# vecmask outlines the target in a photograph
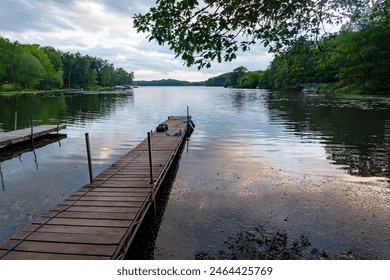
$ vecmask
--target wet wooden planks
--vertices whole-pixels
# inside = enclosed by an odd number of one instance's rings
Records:
[[[166,122],[169,128],[166,132],[154,132],[151,136],[153,172],[154,184],[150,179],[148,145],[146,139],[111,166],[94,178],[93,182],[84,186],[29,225],[0,247],[0,256],[5,259],[122,259],[125,255],[162,182],[182,143],[187,129],[186,117],[170,117]]]
[[[13,131],[0,133],[0,147],[4,147],[16,144],[27,141],[31,141],[31,139],[33,139],[47,135],[53,132],[57,132],[58,131],[66,128],[66,125],[60,125],[56,126],[48,125],[42,125],[40,126],[34,126],[33,129],[29,128],[21,129]]]

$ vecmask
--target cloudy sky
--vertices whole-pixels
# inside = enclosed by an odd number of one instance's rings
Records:
[[[272,58],[261,46],[253,47],[249,53],[239,54],[238,59],[231,63],[213,64],[212,68],[198,71],[196,67],[187,68],[180,59],[175,59],[175,55],[166,47],[150,42],[146,38],[147,34],[142,33],[138,34],[133,27],[132,18],[134,14],[146,12],[151,6],[155,5],[155,0],[117,0],[113,1],[105,0],[0,0],[0,36],[22,43],[32,43],[44,46],[50,46],[65,52],[79,52],[84,55],[95,56],[109,61],[117,67],[121,67],[129,71],[134,71],[136,80],[168,79],[168,78],[191,81],[202,81],[222,73],[229,72],[242,65],[251,70],[265,70]]]

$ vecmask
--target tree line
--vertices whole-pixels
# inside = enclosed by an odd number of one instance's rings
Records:
[[[36,44],[22,44],[16,41],[12,42],[6,38],[0,37],[0,89],[4,91],[9,90],[27,89],[34,90],[44,90],[66,88],[88,88],[111,87],[118,85],[127,85],[132,84],[134,76],[133,72],[129,72],[121,68],[115,68],[113,64],[103,59],[86,55],[81,55],[78,51],[77,53],[63,52],[47,46],[43,47]]]
[[[204,82],[194,82],[184,81],[173,79],[161,79],[163,80],[159,80],[145,81],[146,80],[134,81],[133,84],[135,86],[203,86],[204,84]]]
[[[219,87],[221,86],[225,87],[242,88],[257,88],[255,87],[267,88],[269,87],[268,80],[268,71],[249,71],[245,66],[241,66],[228,73],[227,73],[208,79],[205,83],[206,86],[215,86]]]
[[[308,83],[325,84],[321,87],[330,90],[336,90],[344,92],[369,93],[390,93],[390,1],[385,1],[374,6],[369,10],[362,11],[341,28],[339,34],[314,41],[302,40],[286,51],[276,55],[267,71],[269,83],[275,88],[298,88],[301,84]]]

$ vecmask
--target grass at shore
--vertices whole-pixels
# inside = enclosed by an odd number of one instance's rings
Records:
[[[18,94],[23,93],[23,94],[27,93],[31,93],[33,94],[37,93],[56,92],[67,92],[71,91],[90,90],[98,91],[101,90],[105,90],[110,89],[109,87],[95,86],[89,87],[84,89],[70,88],[72,89],[66,88],[61,88],[44,90],[30,89],[24,89],[20,87],[18,87],[14,88],[13,84],[0,84],[0,94]]]

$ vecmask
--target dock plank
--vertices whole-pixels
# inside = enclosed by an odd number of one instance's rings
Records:
[[[139,208],[142,204],[142,202],[136,201],[105,201],[107,200],[100,201],[92,200],[88,201],[84,200],[72,201],[74,200],[66,200],[61,203],[58,205],[62,205],[67,206],[73,204],[71,205],[78,206],[88,206],[95,207],[93,206],[110,207],[114,207]]]
[[[86,255],[99,256],[105,256],[110,257],[118,247],[115,245],[83,244],[63,243],[56,242],[29,241],[25,240],[17,246],[17,249],[12,250],[21,252],[24,251],[28,252],[49,253],[53,253],[72,254]],[[0,249],[7,249],[3,247],[10,247],[14,245],[19,241],[15,240],[10,240],[3,244],[5,245],[0,246]]]
[[[72,211],[87,212],[97,212],[116,213],[134,213],[138,212],[138,208],[120,207],[103,207],[81,206],[73,206],[71,207]],[[56,206],[52,208],[54,212],[55,211],[61,211],[66,207],[59,205],[61,206]]]
[[[28,233],[32,231],[36,230],[36,232],[41,232],[64,233],[85,233],[101,235],[102,234],[121,234],[121,235],[125,234],[125,233],[127,229],[126,228],[114,227],[97,227],[75,226],[52,225],[45,225],[44,227],[40,227],[39,228],[40,224],[31,224],[27,226],[26,226],[24,230],[22,232]]]
[[[115,220],[93,219],[89,219],[67,218],[61,218],[57,217],[54,219],[52,219],[46,223],[49,225],[54,225],[75,226],[89,226],[94,227],[92,226],[101,227],[122,227],[126,228],[129,224],[128,221],[124,220]],[[43,218],[36,219],[36,223],[45,223],[47,219]]]
[[[68,218],[89,219],[100,219],[121,220],[126,220],[130,221],[135,219],[135,213],[131,213],[125,212],[127,213],[109,212],[92,212],[76,211],[75,212],[73,208],[70,208],[69,210],[62,212],[58,214],[58,211],[55,211],[51,210],[41,216],[45,218],[49,218],[55,215],[59,218]]]
[[[118,234],[102,234],[96,235],[98,234],[82,233],[65,233],[39,232],[35,232],[24,240],[31,241],[40,241],[44,240],[47,242],[52,242],[82,244],[94,244],[113,245],[117,245],[121,241],[122,235]],[[24,232],[20,232],[13,237],[12,240],[19,240],[25,237],[26,233]]]
[[[107,195],[100,193],[100,195],[97,195],[89,194],[80,198],[79,201],[97,201],[118,202],[142,202],[145,200],[145,196],[126,196],[120,195],[122,196],[116,196],[109,193],[104,193]],[[73,201],[81,196],[73,195],[75,196],[71,196],[66,200]]]
[[[143,199],[147,196],[148,192],[135,192],[127,191],[129,192],[113,189],[109,189],[112,191],[101,191],[93,190],[89,192],[87,197],[91,198],[94,197],[119,197],[125,199],[129,198],[130,200],[131,198],[138,199]],[[69,196],[71,197],[75,197],[83,195],[86,192],[75,192],[73,196]]]
[[[49,253],[45,253],[27,252],[23,251],[21,252],[15,251],[13,251],[3,257],[2,259],[7,260],[27,260],[25,259],[34,260],[108,260],[111,258],[107,256],[106,257],[93,255],[94,256],[80,255],[67,254]],[[0,250],[0,255],[6,253],[6,250]]]

